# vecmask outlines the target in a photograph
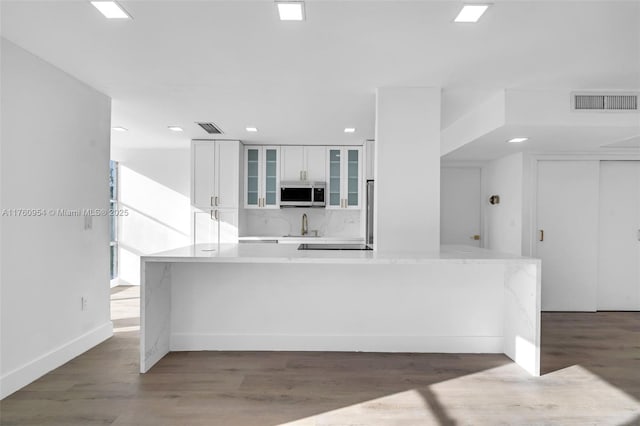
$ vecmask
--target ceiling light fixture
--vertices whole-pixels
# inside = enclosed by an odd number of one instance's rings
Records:
[[[453,22],[462,23],[476,23],[485,12],[488,9],[489,5],[485,4],[465,4]]]
[[[521,143],[526,141],[529,139],[526,137],[515,137],[517,138],[513,138],[507,141],[509,143]]]
[[[255,127],[246,127],[246,131],[249,132],[258,132],[258,129]]]
[[[183,128],[182,128],[178,126],[168,126],[168,129],[175,132],[183,132]]]
[[[120,132],[124,132],[128,131],[128,129],[123,127],[117,126],[115,127],[113,127],[112,130]]]
[[[131,19],[131,17],[117,2],[113,1],[91,1],[91,4],[103,14],[106,18],[111,19]]]
[[[356,129],[351,127],[349,127],[344,129],[344,133],[355,133]]]
[[[304,2],[300,1],[276,1],[277,6],[280,20],[285,21],[303,21],[305,18]]]

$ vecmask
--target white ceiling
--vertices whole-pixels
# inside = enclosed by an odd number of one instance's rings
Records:
[[[635,127],[595,126],[557,126],[553,125],[541,126],[505,125],[478,138],[472,142],[442,157],[444,161],[486,161],[519,152],[528,152],[539,153],[552,152],[557,153],[578,152],[582,153],[591,152],[612,153],[611,148],[618,149],[617,153],[622,154],[632,153],[639,154],[636,136],[640,130],[640,125]],[[525,143],[507,143],[511,138],[523,136],[530,138]],[[612,141],[611,145],[604,146],[603,141]]]
[[[444,128],[500,88],[599,90],[604,89],[640,90],[640,1],[496,1],[478,24],[456,24],[452,22],[462,3],[457,1],[306,1],[306,22],[280,22],[273,1],[120,1],[135,19],[128,21],[107,21],[86,1],[1,1],[1,35],[46,60],[113,98],[113,125],[131,129],[125,133],[113,133],[113,145],[119,147],[187,147],[190,139],[208,136],[193,122],[212,121],[225,130],[225,137],[260,143],[334,144],[357,143],[374,137],[375,88],[383,86],[439,86],[443,88],[443,124]],[[186,128],[180,135],[167,130],[169,124]],[[244,132],[246,125],[259,127],[257,135]],[[343,134],[344,127],[357,127],[355,135]]]

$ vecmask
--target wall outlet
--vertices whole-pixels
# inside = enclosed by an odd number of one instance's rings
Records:
[[[88,306],[88,300],[85,296],[81,297],[81,309],[82,311],[86,311]]]

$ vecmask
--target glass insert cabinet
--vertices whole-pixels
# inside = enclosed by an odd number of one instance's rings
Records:
[[[362,147],[327,147],[327,165],[328,191],[327,208],[334,209],[357,209],[361,208],[362,202],[361,186],[362,166]]]
[[[245,146],[245,187],[244,208],[279,208],[280,166],[280,149],[276,146]]]

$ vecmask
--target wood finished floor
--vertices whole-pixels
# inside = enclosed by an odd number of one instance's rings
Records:
[[[117,287],[112,293],[112,311],[115,336],[0,402],[0,425],[11,425],[278,425],[282,424],[327,426],[388,425],[640,425],[640,313],[543,313],[543,377],[532,378],[503,355],[393,354],[345,353],[199,352],[171,353],[147,374],[138,375],[138,312],[139,296],[137,287]]]

